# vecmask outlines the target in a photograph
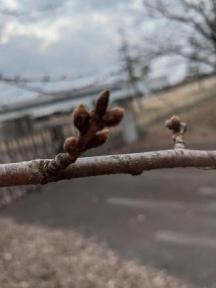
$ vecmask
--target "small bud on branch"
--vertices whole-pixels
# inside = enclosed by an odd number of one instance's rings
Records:
[[[109,133],[109,130],[107,129],[105,129],[101,131],[96,134],[93,139],[89,142],[88,147],[88,149],[93,148],[94,148],[98,147],[102,145],[107,141]]]
[[[87,110],[84,105],[81,105],[77,108],[76,108],[73,114],[74,120],[74,125],[79,131],[81,135],[82,135],[86,134],[89,129],[90,121],[90,114]]]
[[[104,115],[103,120],[106,126],[109,127],[115,126],[119,124],[121,121],[124,115],[124,109],[123,109],[119,107],[116,107],[114,108],[109,111]]]
[[[181,122],[180,118],[179,117],[174,115],[169,119],[166,121],[165,122],[165,126],[173,132],[173,138],[172,136],[174,143],[174,148],[177,149],[183,149],[185,148],[184,135],[187,130],[187,125],[185,122]]]
[[[99,97],[96,103],[95,107],[95,111],[97,115],[101,118],[105,113],[108,107],[110,94],[110,91],[106,90],[102,92]]]
[[[78,139],[75,137],[69,137],[65,140],[64,144],[64,148],[69,154],[73,154],[73,153],[77,147],[78,143]]]

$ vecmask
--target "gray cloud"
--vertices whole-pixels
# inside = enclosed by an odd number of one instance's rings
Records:
[[[117,54],[118,39],[118,27],[125,24],[130,18],[135,17],[127,11],[130,7],[130,1],[126,2],[122,0],[110,1],[90,0],[78,1],[65,1],[57,15],[55,9],[49,15],[46,13],[41,13],[37,20],[35,17],[31,22],[31,17],[23,17],[15,19],[11,18],[5,18],[1,30],[2,37],[7,39],[1,43],[0,60],[0,65],[2,72],[6,71],[7,73],[14,74],[25,72],[34,74],[58,72],[64,73],[72,70],[76,72],[99,69],[103,65],[108,66],[112,64]],[[41,0],[39,1],[20,1],[20,9],[28,7],[30,13],[51,5],[58,7],[60,0],[50,0],[45,2]],[[63,27],[55,30],[55,21],[58,25],[58,19],[68,21]],[[46,41],[55,36],[56,32],[58,38],[52,43],[46,45]],[[43,29],[47,29],[47,35],[41,35],[37,28],[43,34]],[[78,27],[73,28],[73,20]],[[10,24],[15,21],[14,25]],[[52,30],[52,22],[54,27]],[[46,48],[42,48],[45,44]],[[32,33],[30,26],[32,26]],[[70,20],[72,25],[70,26]]]

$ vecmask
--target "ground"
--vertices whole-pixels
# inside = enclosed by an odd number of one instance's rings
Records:
[[[0,282],[2,288],[18,288],[38,287],[55,288],[69,288],[78,287],[85,288],[96,287],[118,288],[137,287],[156,288],[160,287],[173,288],[184,288],[189,287],[183,281],[179,281],[173,277],[168,276],[164,271],[159,272],[154,269],[137,264],[133,261],[129,261],[119,257],[116,253],[90,239],[86,239],[77,232],[73,230],[53,229],[52,230],[26,225],[17,225],[8,220],[0,222],[1,234]]]
[[[80,179],[45,186],[42,194],[32,195],[2,211],[1,216],[1,227],[3,232],[9,218],[15,222],[2,242],[5,260],[1,263],[6,279],[17,279],[15,271],[20,275],[19,281],[35,283],[40,279],[37,272],[38,267],[48,266],[48,270],[52,268],[53,273],[58,275],[59,286],[49,286],[52,287],[179,287],[184,284],[173,284],[179,279],[185,284],[200,287],[216,288],[215,268],[216,264],[216,196],[215,171],[208,171],[189,169],[176,169],[160,171],[147,172],[140,176],[115,176]],[[163,284],[166,273],[174,277],[169,284]],[[157,272],[152,278],[152,269],[163,270],[165,274]],[[159,286],[154,283],[154,277],[162,279]],[[89,276],[93,284],[85,286],[84,282],[88,283]],[[68,286],[63,281],[76,281]],[[33,276],[28,269],[36,269]],[[13,263],[14,259],[18,260],[18,264]],[[53,284],[54,278],[48,277]],[[85,240],[93,237],[94,241]],[[35,287],[31,285],[25,287]]]

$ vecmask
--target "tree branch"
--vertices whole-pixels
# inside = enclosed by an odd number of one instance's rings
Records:
[[[166,37],[171,28],[172,30],[174,25],[167,25],[168,29],[166,32],[161,34],[161,38],[163,42],[164,47],[158,46],[159,54],[168,55],[167,51],[170,51],[170,43],[179,43],[177,49],[172,51],[174,55],[179,55],[194,62],[206,64],[212,69],[215,70],[216,33],[216,16],[214,8],[216,7],[215,0],[205,1],[200,0],[196,1],[184,0],[174,1],[176,3],[169,3],[173,1],[158,0],[143,0],[144,6],[146,10],[146,13],[153,17],[161,17],[167,21],[180,24],[174,28],[173,41]],[[181,31],[181,27],[184,34],[178,37],[177,32]],[[154,41],[153,48],[157,45],[154,40],[158,38],[158,34],[157,37],[152,38]],[[183,39],[187,41],[182,41]]]
[[[85,75],[79,75],[75,76],[69,75],[61,75],[57,77],[53,77],[48,75],[46,75],[42,77],[25,77],[19,76],[11,77],[0,74],[0,82],[9,86],[16,87],[23,90],[37,93],[41,95],[46,96],[50,95],[54,92],[44,90],[41,84],[54,83],[58,83],[64,81],[70,81],[79,80],[83,78],[88,76],[87,74]],[[79,89],[79,90],[85,88],[83,89],[89,88],[95,85],[97,81],[91,81],[91,83],[90,84],[82,85],[81,86],[73,89],[75,91]]]
[[[158,13],[162,16],[169,20],[182,23],[183,25],[190,26],[203,36],[206,39],[211,40],[211,33],[208,33],[212,30],[208,31],[204,28],[206,28],[204,24],[209,28],[209,22],[207,23],[208,18],[204,18],[204,23],[198,21],[192,16],[188,13],[188,9],[190,9],[194,11],[203,17],[204,16],[203,12],[198,9],[197,4],[193,4],[193,5],[184,1],[182,3],[183,7],[186,6],[187,10],[186,9],[185,13],[181,13],[177,12],[169,7],[164,3],[162,1],[156,0],[156,3],[152,3],[144,2],[146,7],[153,10]]]
[[[187,124],[181,121],[178,116],[173,116],[165,122],[165,126],[172,132],[172,137],[174,144],[174,150],[169,150],[130,154],[90,157],[78,159],[86,150],[97,147],[105,143],[107,139],[109,130],[104,128],[109,128],[119,124],[125,111],[121,108],[116,107],[108,110],[109,91],[103,91],[95,104],[95,108],[90,113],[82,104],[73,112],[73,123],[79,132],[78,136],[67,138],[64,143],[64,148],[66,152],[57,154],[54,159],[40,159],[18,163],[0,164],[0,187],[21,185],[44,184],[61,180],[67,179],[101,175],[106,175],[127,173],[133,175],[138,175],[145,171],[154,169],[184,167],[209,168],[216,168],[216,151],[202,151],[185,149],[184,135],[187,129]]]
[[[0,166],[0,187],[37,184],[44,184],[61,180],[68,179],[101,175],[124,174],[138,175],[145,171],[156,169],[184,167],[207,168],[216,169],[216,151],[206,151],[182,149],[172,149],[174,150],[169,150],[150,152],[130,154],[115,155],[91,157],[82,158],[78,159],[76,163],[69,165],[65,170],[61,170],[54,178],[47,175],[44,166],[45,160],[36,160],[18,163],[2,164]]]

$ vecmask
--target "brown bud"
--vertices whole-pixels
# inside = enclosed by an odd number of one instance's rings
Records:
[[[86,109],[84,105],[81,105],[75,109],[73,114],[74,120],[73,119],[75,127],[79,130],[81,134],[85,134],[88,131],[90,123],[90,114]]]
[[[121,121],[124,115],[124,109],[119,107],[116,107],[106,112],[105,117],[104,115],[103,119],[105,126],[109,127],[118,125]]]
[[[174,115],[175,116],[173,116],[165,122],[165,126],[169,129],[174,131],[173,132],[177,133],[180,132],[181,126],[181,122],[179,117]]]
[[[94,137],[90,142],[88,145],[88,149],[93,148],[95,148],[104,144],[108,138],[109,130],[107,129],[105,129],[97,133]]]
[[[106,90],[102,92],[99,97],[96,103],[95,108],[96,106],[95,110],[98,116],[101,117],[104,115],[107,109],[109,101],[110,91]]]
[[[70,154],[72,154],[77,147],[78,141],[79,140],[75,137],[70,137],[66,139],[64,143],[64,149]]]

